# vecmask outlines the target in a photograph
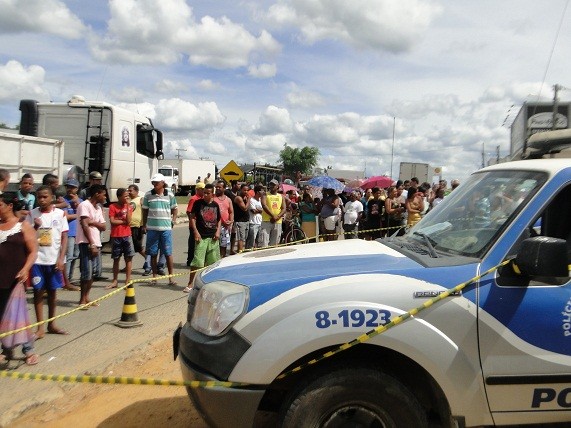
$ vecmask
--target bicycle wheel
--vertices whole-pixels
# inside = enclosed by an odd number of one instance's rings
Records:
[[[306,236],[302,229],[297,227],[293,227],[286,235],[285,242],[288,244],[304,243],[307,241],[304,241],[306,237]]]

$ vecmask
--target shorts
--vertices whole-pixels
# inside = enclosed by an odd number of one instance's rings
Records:
[[[90,281],[93,277],[93,269],[97,259],[92,257],[90,247],[88,243],[80,243],[79,245],[80,273],[80,281]]]
[[[128,237],[115,237],[111,238],[112,244],[112,251],[111,255],[112,259],[119,259],[123,255],[126,257],[133,257],[135,254],[131,237],[127,236]]]
[[[146,244],[147,250],[146,254],[149,255],[154,256],[158,255],[159,249],[162,255],[171,256],[173,251],[172,238],[172,230],[157,231],[155,230],[147,230],[147,239]]]
[[[223,247],[228,248],[230,245],[231,240],[230,239],[230,233],[228,229],[222,226],[220,229],[220,234],[219,243],[220,247]]]
[[[131,227],[132,239],[134,250],[136,253],[140,253],[144,250],[143,241],[144,233],[143,235],[141,227]]]
[[[244,241],[244,243],[247,239],[250,225],[249,222],[237,222],[236,224],[235,222],[236,232],[236,240],[239,241]]]
[[[39,290],[44,289],[51,290],[56,290],[63,287],[63,277],[62,272],[56,269],[56,265],[41,265],[33,264],[31,271],[31,279],[34,290]]]
[[[211,265],[220,259],[220,247],[219,243],[211,238],[204,238],[195,243],[194,257],[191,263],[191,267],[200,268]]]

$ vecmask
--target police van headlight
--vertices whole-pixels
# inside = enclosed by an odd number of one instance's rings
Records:
[[[192,316],[191,325],[194,329],[209,336],[218,336],[225,332],[231,325],[235,321],[244,313],[247,307],[249,295],[249,289],[241,285],[224,281],[217,281],[204,285],[199,291]]]

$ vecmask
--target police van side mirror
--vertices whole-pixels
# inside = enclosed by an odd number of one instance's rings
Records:
[[[567,253],[567,245],[566,240],[549,237],[539,236],[526,239],[522,242],[521,248],[516,257],[515,262],[521,274],[531,277],[569,277],[569,263]]]

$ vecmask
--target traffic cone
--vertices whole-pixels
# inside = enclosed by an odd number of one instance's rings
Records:
[[[142,322],[138,320],[137,309],[135,298],[135,291],[133,285],[129,284],[130,285],[126,288],[126,292],[124,301],[123,310],[120,321],[116,322],[115,325],[123,328],[127,328],[141,326]]]

